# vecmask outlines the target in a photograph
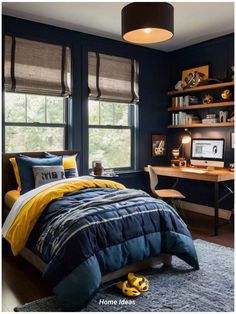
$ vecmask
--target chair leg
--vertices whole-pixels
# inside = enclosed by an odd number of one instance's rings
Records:
[[[185,213],[183,210],[183,208],[182,208],[180,199],[172,199],[170,200],[172,204],[172,205],[177,212],[178,212],[180,216],[183,220],[186,224],[187,222],[187,221]],[[178,207],[177,205],[176,203],[178,203]]]

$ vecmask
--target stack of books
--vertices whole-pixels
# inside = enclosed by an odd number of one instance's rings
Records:
[[[218,121],[217,117],[216,119],[216,114],[207,114],[205,118],[202,119],[202,123],[206,124],[211,123],[217,123]]]
[[[201,121],[198,116],[197,116],[193,114],[188,114],[185,112],[180,111],[179,113],[173,113],[172,116],[172,125],[186,125],[198,123],[201,123]]]
[[[189,97],[191,96],[187,95],[186,96],[172,97],[172,107],[178,107],[189,106]]]

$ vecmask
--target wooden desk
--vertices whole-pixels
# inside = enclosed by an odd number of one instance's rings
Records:
[[[215,213],[214,218],[214,234],[216,235],[218,234],[219,214],[219,203],[228,196],[234,192],[226,186],[226,188],[230,191],[219,200],[219,184],[227,181],[234,180],[234,173],[225,168],[221,169],[213,170],[209,170],[205,173],[184,172],[185,167],[169,167],[171,166],[166,167],[160,166],[156,167],[154,166],[153,168],[156,174],[161,176],[176,177],[178,182],[178,178],[203,181],[214,182],[214,209]],[[145,167],[143,171],[148,172],[148,167]],[[177,182],[174,185],[176,186]]]

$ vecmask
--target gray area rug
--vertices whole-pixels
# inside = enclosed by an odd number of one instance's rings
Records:
[[[150,285],[150,290],[137,298],[126,298],[122,295],[120,290],[116,288],[116,284],[117,280],[103,285],[88,305],[88,306],[81,311],[86,312],[234,312],[234,249],[221,246],[200,240],[194,240],[200,264],[200,270],[194,271],[184,262],[174,256],[171,268],[150,269],[140,272],[149,279]],[[61,310],[54,297],[51,296],[15,308],[15,311],[24,312],[60,312]]]

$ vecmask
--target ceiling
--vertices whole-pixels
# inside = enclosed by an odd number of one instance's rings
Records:
[[[121,9],[129,2],[2,2],[2,13],[8,15],[56,26],[113,39],[121,40]],[[158,44],[147,45],[145,46],[164,51],[171,51],[204,41],[234,32],[234,2],[172,2],[175,14],[175,32],[174,36],[171,40]]]

